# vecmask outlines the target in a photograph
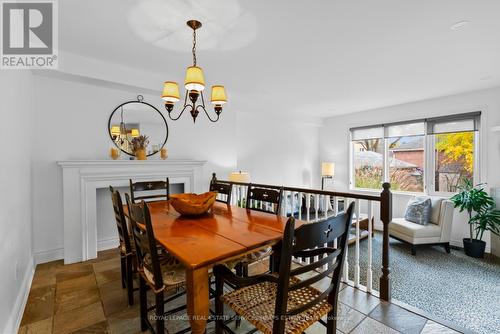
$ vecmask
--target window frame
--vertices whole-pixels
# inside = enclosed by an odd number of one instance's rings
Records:
[[[480,163],[481,155],[481,121],[482,111],[471,112],[455,115],[450,115],[425,119],[420,119],[397,122],[385,124],[375,124],[371,126],[354,127],[349,129],[349,188],[354,191],[369,192],[378,192],[382,190],[382,186],[378,189],[364,188],[355,187],[354,158],[354,149],[353,130],[357,130],[365,128],[383,127],[384,138],[382,138],[384,150],[383,155],[383,182],[390,182],[390,173],[388,164],[389,158],[389,143],[388,130],[389,126],[410,123],[424,122],[423,145],[424,151],[423,192],[402,191],[400,190],[393,192],[408,195],[426,195],[446,197],[455,194],[455,192],[435,191],[435,174],[436,160],[434,155],[435,149],[435,134],[430,132],[430,124],[456,120],[470,119],[474,119],[474,149],[473,180],[474,184],[480,183],[481,177]]]

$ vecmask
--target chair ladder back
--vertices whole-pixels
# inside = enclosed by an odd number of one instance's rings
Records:
[[[136,247],[136,251],[139,268],[143,270],[147,270],[154,275],[153,276],[155,289],[161,289],[163,286],[163,281],[158,254],[156,241],[152,227],[150,213],[147,205],[145,201],[141,201],[140,203],[132,203],[127,193],[126,195],[127,203],[129,210],[129,214],[133,232],[134,239]]]
[[[170,187],[169,178],[167,177],[165,181],[144,181],[134,182],[129,178],[130,188],[130,194],[132,203],[136,203],[142,200],[166,200],[170,199]],[[165,190],[165,194],[158,194],[158,190]],[[154,194],[147,194],[150,192],[154,192]]]
[[[355,203],[351,203],[348,210],[344,213],[321,222],[303,225],[296,230],[290,229],[294,225],[291,217],[287,223],[283,239],[279,244],[282,249],[278,251],[279,261],[279,277],[278,290],[275,309],[275,319],[273,325],[273,333],[283,333],[285,322],[286,318],[303,312],[308,309],[327,299],[330,304],[335,304],[340,284],[341,270],[344,263],[350,224]],[[332,278],[327,288],[322,291],[316,296],[293,308],[288,310],[287,299],[287,294],[312,285],[326,278],[331,274]],[[309,263],[301,267],[291,269],[292,257],[309,258]],[[290,283],[290,278],[295,276],[302,275],[307,273],[315,273],[313,275],[294,283]],[[335,239],[337,242],[337,248],[333,247]],[[322,269],[327,264],[327,269]]]
[[[214,191],[219,192],[217,196],[216,201],[224,203],[229,204],[231,203],[232,185],[232,183],[228,182],[224,182],[215,180],[211,180],[209,191]]]
[[[271,212],[276,214],[280,214],[281,199],[283,195],[283,187],[272,187],[264,185],[254,184],[249,183],[247,190],[246,203],[246,208],[258,211],[269,212],[271,211],[266,208],[267,205],[271,205],[272,209]],[[262,207],[261,206],[262,204],[266,204]]]
[[[110,189],[113,207],[114,214],[119,236],[120,247],[124,246],[126,255],[132,253],[132,240],[130,240],[130,236],[129,229],[123,210],[123,206],[121,197],[120,193],[111,186],[108,188]]]
[[[275,306],[275,317],[273,323],[273,333],[284,333],[285,327],[285,317],[287,308],[288,292],[291,268],[292,250],[294,239],[295,219],[292,217],[287,220],[282,241],[281,242],[281,250],[279,266],[279,273]]]

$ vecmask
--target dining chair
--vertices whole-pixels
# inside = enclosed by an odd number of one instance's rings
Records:
[[[132,203],[136,203],[141,200],[150,201],[167,200],[170,198],[169,181],[168,176],[165,181],[145,181],[133,182],[130,178],[129,182],[130,184],[130,194]],[[159,193],[160,191],[164,191],[164,193]]]
[[[246,200],[246,208],[259,211],[270,212],[277,214],[279,214],[280,210],[281,202],[283,191],[283,187],[252,184],[250,183],[248,186]]]
[[[215,180],[212,180],[210,183],[209,191],[214,191],[218,192],[218,197],[217,195],[216,201],[221,202],[227,204],[231,204],[232,184],[233,183]]]
[[[144,331],[149,328],[153,333],[160,334],[165,333],[165,319],[170,315],[186,309],[186,305],[182,305],[169,310],[165,312],[165,305],[180,297],[185,294],[185,267],[172,256],[168,253],[161,252],[161,248],[158,247],[152,226],[150,213],[146,203],[143,199],[140,203],[133,203],[127,193],[126,197],[136,250],[136,256],[138,261],[141,330]],[[147,288],[151,289],[155,296],[155,304],[149,308],[147,302]],[[149,318],[149,311],[154,311],[153,317],[156,321],[156,331]],[[191,329],[187,328],[177,333],[184,333]],[[169,296],[165,299],[166,292]]]
[[[119,237],[119,246],[121,265],[121,276],[122,288],[127,288],[128,302],[129,305],[133,305],[134,301],[133,292],[138,290],[138,288],[134,289],[133,282],[133,275],[136,270],[135,249],[130,230],[125,217],[120,193],[111,186],[108,188],[110,189],[114,213],[116,223]]]
[[[253,184],[249,184],[248,187],[246,201],[246,208],[253,210],[272,213],[278,215],[280,211],[280,208],[283,191],[283,187]],[[237,273],[243,276],[248,276],[248,267],[253,264],[269,258],[272,254],[272,250],[270,247],[266,249],[246,255],[236,268]]]
[[[346,212],[321,222],[303,225],[295,230],[295,222],[292,216],[287,222],[282,240],[274,246],[278,260],[273,267],[273,274],[265,274],[249,277],[239,277],[226,267],[221,265],[214,266],[214,271],[216,278],[216,333],[221,334],[225,331],[232,332],[227,324],[233,318],[224,318],[224,304],[244,318],[264,334],[300,334],[317,321],[326,326],[328,334],[336,333],[337,302],[350,224],[352,217],[354,203],[351,204]],[[310,262],[292,269],[292,257],[309,258]],[[227,283],[237,288],[223,295],[224,287]],[[312,286],[325,280],[329,284],[321,284],[321,288]],[[326,322],[320,319],[327,314]]]

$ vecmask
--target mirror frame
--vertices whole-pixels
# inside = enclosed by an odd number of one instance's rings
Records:
[[[148,106],[157,112],[161,117],[165,125],[166,131],[165,139],[159,150],[153,153],[147,155],[148,157],[157,154],[165,145],[168,139],[169,134],[169,130],[168,125],[166,119],[162,113],[154,106],[144,101],[143,95],[138,95],[136,100],[131,100],[123,103],[117,106],[113,111],[109,117],[108,122],[108,133],[109,137],[115,146],[120,149],[120,151],[130,156],[134,157],[135,155],[124,150],[119,146],[117,144],[113,139],[111,132],[111,121],[114,114],[124,106],[128,104],[136,103],[140,103]]]

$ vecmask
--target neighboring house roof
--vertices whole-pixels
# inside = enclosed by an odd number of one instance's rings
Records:
[[[383,166],[383,155],[379,153],[371,151],[358,151],[353,153],[354,162],[356,166],[368,166],[382,168]],[[409,169],[414,168],[418,168],[418,166],[407,162],[396,159],[390,159],[390,167],[397,168],[407,168]]]
[[[409,137],[402,137],[391,149],[391,151],[408,151],[423,150],[424,140],[423,136],[413,136]]]

